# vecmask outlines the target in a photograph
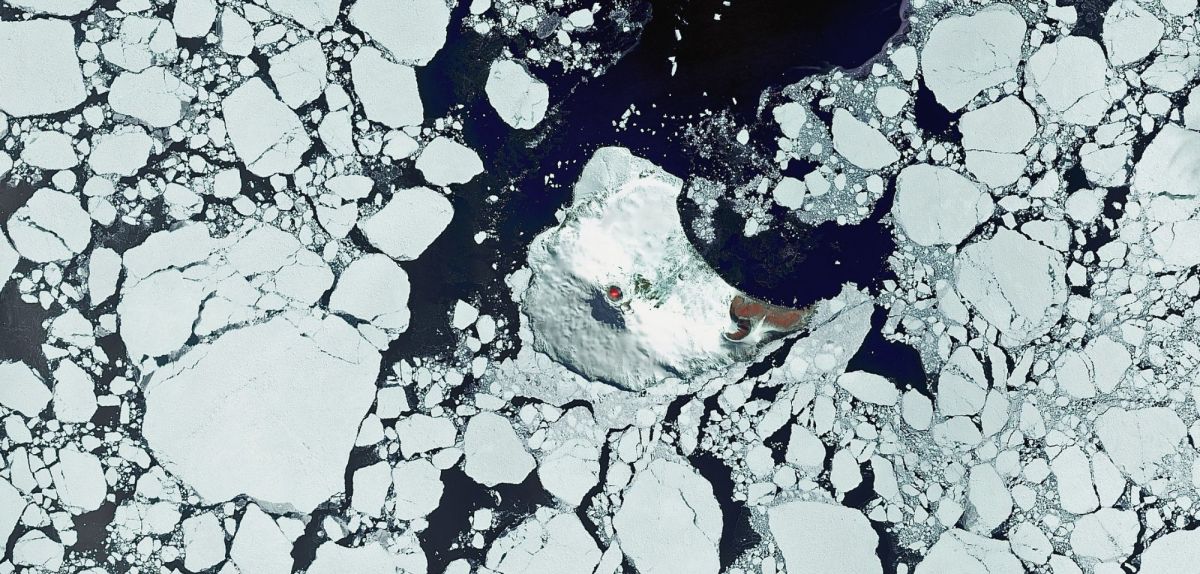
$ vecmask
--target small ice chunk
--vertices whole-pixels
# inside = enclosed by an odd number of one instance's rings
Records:
[[[294,109],[315,100],[323,93],[327,84],[328,66],[319,40],[310,38],[269,59],[269,73],[282,100]]]
[[[712,486],[689,465],[662,459],[655,459],[635,475],[612,522],[621,549],[641,574],[673,574],[684,572],[691,574],[717,574],[720,569],[718,548],[723,527],[721,511],[713,494]]]
[[[445,44],[451,11],[444,0],[356,0],[349,11],[350,22],[358,29],[370,35],[372,39],[391,54],[396,60],[421,65],[427,64]]]
[[[101,45],[101,52],[105,60],[125,70],[136,72],[141,71],[149,67],[157,60],[165,61],[172,58],[178,46],[175,32],[171,23],[163,19],[129,15],[122,18],[118,36]]]
[[[1113,99],[1107,85],[1108,61],[1101,46],[1092,39],[1081,36],[1067,36],[1057,41],[1043,45],[1029,59],[1027,65],[1028,81],[1050,109],[1061,115],[1062,119],[1069,123],[1085,125],[1097,125],[1111,105]]]
[[[453,314],[452,325],[456,330],[464,330],[475,322],[479,316],[479,310],[465,301],[460,300],[456,302]]]
[[[529,73],[521,64],[509,59],[497,59],[491,65],[485,89],[489,102],[505,123],[516,129],[531,129],[542,121],[547,111],[549,94],[547,85]]]
[[[92,377],[85,371],[69,359],[63,359],[53,373],[55,384],[53,392],[53,406],[56,417],[61,421],[72,423],[85,423],[90,421],[97,408],[96,397]]]
[[[883,572],[877,550],[878,536],[864,515],[852,508],[819,502],[793,501],[771,508],[768,512],[770,531],[782,553],[789,572],[831,574],[873,574]]]
[[[105,500],[108,487],[100,460],[93,454],[81,451],[72,446],[59,450],[59,460],[50,469],[60,501],[77,515],[99,509]]]
[[[430,461],[423,459],[398,462],[391,472],[391,480],[395,487],[395,507],[392,514],[400,520],[411,521],[425,517],[438,508],[444,491],[444,486],[441,480],[441,472]]]
[[[77,197],[48,188],[42,188],[35,192],[23,206],[15,211],[8,221],[8,232],[15,248],[26,259],[40,263],[68,260],[84,251],[91,242],[91,219],[81,206]]]
[[[217,516],[210,512],[195,515],[182,522],[184,561],[184,568],[192,572],[200,572],[223,561],[226,557],[227,549],[224,530]]]
[[[968,237],[978,225],[990,218],[994,211],[994,203],[991,196],[965,177],[947,167],[919,164],[904,168],[896,179],[896,194],[893,210],[897,222],[909,238],[919,245],[956,245]]]
[[[89,167],[97,174],[114,175],[124,177],[133,176],[146,165],[154,142],[142,127],[126,127],[108,134],[99,135],[93,138],[93,146],[88,158]]]
[[[367,197],[370,193],[374,186],[374,181],[369,177],[361,175],[344,175],[331,178],[324,183],[326,189],[330,190],[346,201],[356,201]]]
[[[875,98],[875,104],[880,113],[886,117],[894,117],[900,114],[904,107],[908,103],[910,96],[908,91],[895,86],[888,85],[880,88],[877,92]]]
[[[337,18],[341,4],[339,0],[268,0],[267,5],[273,11],[295,21],[312,32],[319,32],[333,24]]]
[[[79,158],[75,150],[71,136],[58,131],[34,131],[25,136],[24,147],[21,153],[21,159],[32,166],[46,170],[64,170],[76,166],[79,162]]]
[[[454,211],[452,204],[445,197],[429,188],[418,187],[397,190],[390,201],[378,212],[360,221],[359,226],[369,243],[394,259],[405,261],[417,259],[448,226],[453,217]]]
[[[114,112],[130,116],[153,128],[162,128],[172,126],[182,118],[184,106],[190,103],[196,96],[196,90],[183,82],[166,69],[161,67],[152,67],[140,72],[127,72],[120,75],[113,81],[107,98]]]
[[[205,36],[212,27],[217,15],[216,5],[213,0],[176,0],[172,18],[172,23],[178,36],[182,38],[199,38]]]
[[[368,119],[392,128],[420,125],[424,119],[424,112],[413,67],[392,62],[385,58],[382,52],[370,47],[363,47],[351,62],[351,77],[354,90],[358,96]]]
[[[229,552],[229,558],[237,567],[240,572],[260,574],[291,574],[293,561],[291,554],[293,545],[279,528],[276,522],[257,505],[249,504],[240,522]]]
[[[468,422],[464,435],[465,473],[478,483],[490,487],[500,484],[521,484],[536,465],[534,458],[529,454],[523,441],[515,432],[507,419],[494,413],[485,412],[476,415]]]
[[[999,152],[1022,152],[1036,133],[1037,124],[1033,114],[1028,105],[1017,96],[1008,96],[992,104],[964,113],[960,120],[959,128],[962,135],[962,144],[965,149]]]
[[[834,149],[851,163],[865,170],[876,170],[886,167],[899,160],[900,156],[894,145],[881,133],[876,129],[854,117],[849,111],[839,108],[834,113],[832,129]]]
[[[1027,30],[1027,23],[1016,9],[1005,4],[992,4],[970,15],[955,15],[939,20],[931,30],[921,54],[921,64],[926,84],[939,102],[950,111],[958,111],[985,89],[1015,78]]]
[[[263,177],[281,173],[291,173],[299,166],[302,156],[311,146],[311,141],[303,125],[293,111],[280,101],[260,78],[252,78],[229,94],[222,103],[222,112],[234,149],[250,171],[256,175]]]
[[[799,209],[803,204],[807,189],[805,185],[801,180],[791,177],[786,176],[781,179],[772,192],[774,201],[784,208],[791,209]]]
[[[83,102],[87,96],[75,44],[75,30],[71,23],[65,20],[47,18],[24,21],[0,22],[0,69],[0,110],[12,116],[21,117],[47,114],[71,109]]]
[[[46,406],[50,402],[52,395],[40,378],[32,369],[22,362],[0,362],[0,405],[8,409],[16,411],[27,417],[36,417]]]
[[[1164,407],[1153,407],[1131,410],[1127,410],[1117,407],[1111,407],[1099,416],[1095,425],[1095,431],[1106,451],[1116,465],[1135,482],[1142,484],[1154,479],[1164,468],[1163,459],[1176,452],[1178,445],[1186,436],[1187,428],[1175,411]]]
[[[910,390],[905,392],[902,401],[902,415],[905,422],[914,429],[921,430],[927,430],[932,420],[933,410],[932,403],[928,397],[915,390]]]
[[[837,380],[837,384],[843,388],[858,400],[868,403],[887,406],[894,405],[898,399],[898,390],[890,381],[879,375],[862,371],[852,371],[840,375]]]
[[[330,298],[329,309],[335,312],[343,312],[383,329],[401,332],[408,328],[410,315],[408,307],[409,289],[408,277],[404,270],[387,256],[379,254],[367,254],[352,263],[344,269]]]
[[[220,48],[226,53],[233,56],[248,56],[254,49],[254,32],[249,22],[230,7],[225,7],[220,17],[219,29],[220,33]],[[268,4],[273,5],[278,3],[282,0],[276,0]]]
[[[968,346],[960,346],[952,352],[948,361],[943,365],[938,378],[937,404],[939,413],[947,416],[976,415],[981,411],[985,403],[988,383],[984,368],[975,353]]]
[[[1007,347],[1020,346],[1047,332],[1061,318],[1068,293],[1066,286],[1066,266],[1061,255],[1013,231],[1001,229],[990,239],[971,244],[960,253],[955,268],[955,279],[958,292],[991,324],[1001,332],[1001,343]]]
[[[6,479],[0,477],[0,539],[8,540],[19,521],[23,512],[29,503],[22,494]]]
[[[283,313],[264,323],[227,331],[211,342],[195,346],[171,365],[153,374],[145,389],[146,409],[143,431],[151,447],[168,470],[194,488],[205,501],[224,501],[241,494],[306,512],[344,488],[344,470],[361,421],[374,399],[380,354],[342,319]]]
[[[483,171],[483,165],[477,153],[471,149],[445,136],[439,136],[426,145],[416,160],[415,165],[429,183],[438,186],[468,183]]]

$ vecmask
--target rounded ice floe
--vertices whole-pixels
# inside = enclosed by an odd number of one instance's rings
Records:
[[[71,136],[58,131],[35,131],[28,134],[24,139],[24,147],[20,156],[23,161],[31,166],[47,170],[64,170],[78,165],[79,161]]]
[[[392,62],[385,58],[382,52],[370,47],[363,47],[351,62],[351,76],[354,90],[361,102],[367,118],[392,128],[421,125],[425,117],[414,70],[409,66]]]
[[[881,133],[876,129],[854,117],[849,111],[839,108],[834,113],[832,127],[833,143],[835,150],[853,164],[863,169],[870,170],[880,169],[898,161],[900,156],[894,145]]]
[[[920,245],[956,245],[964,240],[982,223],[988,220],[994,212],[994,203],[991,196],[965,177],[947,167],[919,164],[904,168],[896,179],[896,195],[892,211],[899,225],[910,239]]]
[[[691,467],[682,463],[657,458],[636,474],[629,488],[625,490],[620,508],[613,517],[613,525],[622,550],[641,574],[672,574],[683,572],[694,574],[717,574],[720,568],[718,549],[723,527],[721,511],[714,497],[711,485]]]
[[[819,502],[795,501],[773,507],[768,512],[770,531],[782,553],[789,572],[808,572],[824,574],[870,574],[883,572],[877,552],[878,536],[864,515],[853,508]]]
[[[380,254],[368,254],[348,265],[342,272],[330,298],[329,307],[331,311],[345,313],[385,330],[402,331],[408,328],[410,315],[408,307],[409,283],[407,274],[388,256]]]
[[[222,111],[229,137],[238,156],[252,173],[264,177],[281,173],[291,173],[299,166],[302,156],[311,147],[311,141],[303,125],[293,111],[277,98],[267,85],[259,78],[252,78],[229,94],[222,103]]]
[[[351,7],[349,13],[350,22],[386,50],[398,61],[424,65],[441,49],[446,40],[451,11],[444,0],[356,0]]]
[[[127,72],[120,75],[113,81],[108,94],[108,101],[114,112],[130,116],[153,128],[162,128],[172,126],[182,118],[184,106],[192,101],[196,95],[195,89],[184,83],[165,68],[159,67],[151,67],[139,72]]]
[[[83,102],[87,95],[75,46],[75,29],[69,21],[54,19],[34,19],[36,20],[0,22],[0,88],[0,110],[12,116],[21,117],[47,114],[71,109]]]
[[[270,9],[281,15],[291,19],[313,32],[318,32],[328,27],[334,23],[339,12],[340,0],[268,0],[267,4]]]
[[[40,263],[68,260],[83,252],[91,242],[91,219],[80,205],[78,197],[47,188],[42,188],[35,192],[23,206],[15,211],[7,223],[8,233],[16,250],[26,259]]]
[[[557,513],[549,509],[540,509],[536,513],[498,538],[488,550],[485,562],[488,568],[499,574],[580,574],[593,572],[600,560],[601,554],[594,541],[575,514],[569,512]]]
[[[27,417],[35,417],[44,409],[51,399],[51,392],[36,373],[23,362],[0,362],[0,405],[7,409],[15,411]]]
[[[94,383],[91,375],[68,359],[63,359],[53,373],[55,383],[53,393],[53,408],[56,418],[62,422],[75,423],[88,423],[97,410],[97,406]]]
[[[419,187],[397,190],[385,207],[372,215],[361,220],[358,225],[370,244],[394,259],[405,261],[417,259],[448,226],[454,215],[453,205],[444,196],[428,188]]]
[[[230,55],[237,56],[248,56],[254,49],[254,31],[248,21],[227,5],[222,12],[219,23],[220,39],[219,43],[221,50]],[[268,5],[274,8],[277,4],[288,3],[289,0],[268,1]],[[302,0],[292,0],[297,4],[313,5]],[[332,0],[335,5],[338,0]],[[283,13],[277,8],[277,12]]]
[[[1158,45],[1164,35],[1165,25],[1149,11],[1142,7],[1137,0],[1116,0],[1109,8],[1104,17],[1103,30],[1103,40],[1110,63],[1115,67],[1134,63],[1148,56]]]
[[[154,142],[142,127],[132,127],[93,137],[93,146],[88,158],[88,166],[97,174],[122,176],[126,177],[134,175],[146,165]]]
[[[344,469],[361,421],[373,401],[380,354],[340,318],[286,313],[262,323],[228,331],[212,341],[192,348],[175,362],[154,373],[146,388],[146,411],[142,433],[164,466],[210,502],[226,501],[240,494],[306,512],[344,488]]]
[[[1016,96],[1008,96],[992,104],[964,113],[960,120],[959,129],[962,134],[962,146],[969,150],[1016,153],[1023,151],[1037,131],[1037,124],[1033,113],[1025,102]]]
[[[176,0],[172,17],[172,23],[178,36],[182,38],[197,38],[205,36],[212,27],[217,15],[216,4],[213,0]]]
[[[464,433],[464,453],[465,459],[464,472],[478,483],[491,487],[500,484],[520,484],[535,467],[535,460],[528,452],[523,440],[516,434],[508,420],[497,414],[484,412],[471,418]]]
[[[485,92],[491,105],[506,124],[517,129],[531,129],[542,121],[547,111],[549,94],[547,85],[530,74],[521,64],[509,59],[498,59],[492,63],[485,87]]]
[[[468,147],[444,136],[439,136],[427,144],[415,161],[415,166],[428,182],[436,186],[443,186],[468,183],[483,171],[483,165],[477,153]]]
[[[1113,98],[1107,86],[1108,61],[1100,45],[1093,40],[1082,36],[1069,36],[1054,42],[1043,45],[1027,61],[1027,81],[1046,104],[1050,111],[1060,116],[1064,122],[1085,125],[1097,125],[1111,105]]]
[[[933,93],[938,102],[951,111],[958,111],[985,89],[1015,78],[1028,25],[1017,10],[1005,4],[993,4],[970,15],[957,15],[939,20],[933,27],[921,52],[921,66],[926,84]]]
[[[1141,563],[1140,574],[1191,574],[1197,563],[1200,563],[1200,530],[1183,530],[1170,533],[1156,539],[1148,545],[1141,555]]]
[[[1046,333],[1061,318],[1068,293],[1066,285],[1066,265],[1061,255],[1011,230],[999,229],[992,238],[969,245],[960,253],[955,266],[955,282],[958,293],[1001,333],[1001,344],[1007,347],[1018,347]]]
[[[269,73],[282,100],[293,108],[297,108],[314,100],[321,95],[327,84],[328,67],[320,42],[310,38],[299,43],[285,51],[269,59]]]

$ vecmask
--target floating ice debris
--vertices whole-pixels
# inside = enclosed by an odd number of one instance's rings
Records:
[[[0,52],[5,55],[0,61],[0,110],[12,116],[21,117],[47,114],[71,109],[83,102],[87,95],[74,42],[75,30],[69,21],[50,18],[25,21],[0,22]]]
[[[364,111],[369,119],[392,128],[420,125],[425,117],[413,67],[388,61],[381,52],[373,48],[366,47],[359,51],[351,63],[351,76],[355,92],[361,100]]]
[[[549,94],[548,87],[528,72],[521,64],[509,59],[498,59],[492,63],[485,89],[489,102],[506,124],[517,129],[530,129],[538,125],[544,118],[547,110]]]
[[[292,172],[299,166],[302,154],[311,147],[311,141],[299,119],[292,110],[278,100],[262,80],[253,78],[235,90],[222,101],[222,111],[231,141],[238,156],[252,173],[261,176]]]
[[[355,0],[349,11],[349,20],[359,29],[365,32],[397,61],[419,65],[424,65],[440,51],[446,40],[451,11],[443,0],[405,0],[398,2],[383,0]]]
[[[417,259],[448,226],[454,215],[453,205],[444,196],[428,188],[418,187],[397,190],[383,209],[359,221],[359,227],[371,244],[391,257],[401,261]]]
[[[713,496],[711,485],[690,467],[676,462],[661,459],[653,461],[635,477],[624,495],[620,508],[612,520],[622,549],[639,571],[646,574],[661,574],[684,571],[700,574],[716,574],[719,570],[717,547],[722,531],[721,512]]]
[[[444,136],[439,136],[426,145],[416,160],[415,166],[430,184],[437,186],[468,183],[483,171],[483,165],[477,153],[469,148]]]
[[[953,112],[961,109],[983,90],[1012,79],[1016,76],[1027,31],[1027,23],[1016,9],[1004,4],[992,4],[969,15],[952,15],[935,23],[921,53],[921,65],[927,85],[941,104]]]

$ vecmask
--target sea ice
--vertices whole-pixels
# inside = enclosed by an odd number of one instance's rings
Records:
[[[0,110],[12,116],[21,117],[47,114],[71,109],[83,102],[87,95],[75,46],[75,30],[69,21],[51,18],[41,18],[32,20],[0,22],[0,61]]]
[[[293,172],[300,164],[302,154],[311,147],[311,141],[304,127],[295,113],[276,97],[260,78],[252,78],[229,94],[222,103],[222,111],[231,141],[239,157],[251,172],[262,177],[276,174]]]
[[[354,91],[358,95],[368,119],[392,128],[421,125],[425,117],[414,70],[409,66],[389,61],[380,51],[370,47],[362,48],[351,62],[351,75]]]
[[[404,261],[417,259],[448,226],[454,215],[453,205],[444,196],[433,190],[423,187],[396,190],[391,199],[382,209],[370,216],[363,218],[358,224],[369,243],[394,259]]]
[[[547,85],[530,74],[521,64],[509,59],[498,59],[492,63],[485,87],[485,92],[490,103],[506,124],[517,129],[530,129],[538,125],[543,119],[547,110],[549,94]]]
[[[391,54],[396,60],[417,65],[425,65],[441,49],[446,40],[451,11],[444,0],[356,0],[350,8],[349,19],[354,26],[370,35],[372,39]]]
[[[718,545],[723,527],[720,509],[713,495],[711,485],[690,466],[663,459],[656,459],[635,476],[630,486],[624,493],[623,501],[612,522],[622,549],[641,574],[671,574],[682,572],[697,574],[717,574],[719,567]]]

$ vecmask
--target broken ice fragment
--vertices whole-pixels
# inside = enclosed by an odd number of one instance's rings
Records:
[[[538,125],[546,114],[549,94],[547,85],[530,74],[521,64],[509,59],[498,59],[492,63],[485,89],[489,102],[506,124],[517,129],[530,129]]]
[[[392,128],[420,125],[425,117],[414,70],[409,66],[388,61],[380,51],[367,46],[358,52],[351,63],[351,74],[353,87],[361,102],[368,119]]]
[[[894,145],[881,133],[876,129],[854,117],[849,111],[839,108],[834,113],[832,128],[834,149],[851,163],[865,170],[877,170],[897,162],[900,156]]]
[[[359,222],[359,227],[372,245],[394,259],[401,261],[417,259],[448,226],[454,214],[453,205],[443,196],[427,187],[398,189],[384,208]]]
[[[370,542],[356,548],[348,548],[340,545],[333,541],[327,541],[317,548],[315,559],[305,574],[343,574],[352,572],[356,574],[413,574],[429,572],[424,553],[414,537],[410,534],[400,538],[401,544],[392,548],[386,548],[379,542]]]
[[[770,531],[782,553],[788,572],[822,574],[870,574],[883,572],[877,552],[878,536],[864,515],[854,509],[832,504],[804,501],[795,501],[773,507],[768,511]]]
[[[279,528],[276,522],[257,505],[252,503],[247,505],[245,513],[240,522],[229,552],[229,558],[237,567],[240,572],[263,574],[290,574],[293,560],[291,556],[292,544]],[[303,475],[292,475],[292,479]]]
[[[172,18],[172,22],[178,36],[182,38],[198,38],[206,35],[211,28],[216,18],[216,3],[212,0],[176,0]]]
[[[980,224],[988,219],[994,211],[994,203],[990,195],[966,178],[946,167],[919,164],[907,167],[901,171],[896,180],[896,193],[893,211],[897,221],[908,237],[920,245],[959,244]]]
[[[315,39],[307,39],[269,59],[269,72],[282,100],[294,109],[314,100],[321,95],[327,84],[328,67],[320,42]]]
[[[1008,543],[984,537],[957,529],[951,529],[943,532],[915,570],[916,574],[944,574],[952,572],[956,574],[1023,574],[1025,570],[1020,561],[1012,553]]]
[[[114,112],[130,116],[139,120],[152,128],[160,128],[172,126],[182,118],[184,106],[190,103],[196,96],[195,89],[184,83],[165,68],[152,67],[139,72],[127,72],[120,75],[113,81],[108,94],[108,100]]]
[[[60,501],[77,515],[98,509],[105,499],[108,487],[100,461],[94,454],[83,452],[73,447],[67,447],[58,451],[59,461],[50,468]]]
[[[1067,297],[1065,264],[1061,255],[1010,230],[1000,228],[992,238],[969,245],[960,254],[956,263],[955,273],[957,290],[986,320],[1000,331],[1002,344],[1007,347],[1020,346],[1047,332],[1061,318]]]
[[[541,509],[523,522],[507,532],[495,541],[488,550],[486,558],[487,567],[499,574],[591,574],[600,560],[601,554],[595,542],[574,513],[555,513],[548,509]]]
[[[1145,483],[1156,477],[1162,469],[1162,460],[1173,453],[1186,435],[1186,427],[1174,410],[1163,407],[1153,407],[1131,410],[1112,406],[1096,419],[1096,432],[1105,450],[1120,469],[1134,481],[1140,484]]]
[[[500,483],[517,484],[522,482],[535,466],[534,458],[529,454],[523,441],[515,432],[507,419],[496,414],[484,412],[472,417],[468,423],[464,435],[465,473],[477,482],[490,487]]]
[[[339,0],[268,0],[267,5],[274,11],[279,14],[292,19],[306,28],[313,32],[318,32],[333,24],[338,15],[340,4]]]
[[[79,162],[79,157],[75,150],[71,136],[57,131],[35,131],[25,136],[21,159],[32,166],[47,170],[63,170],[76,166]]]
[[[1112,99],[1107,84],[1108,62],[1101,47],[1094,40],[1081,36],[1070,36],[1042,46],[1028,59],[1027,70],[1029,81],[1051,110],[1061,115],[1064,121],[1075,124],[1094,125],[1098,123],[1111,105]]]
[[[981,9],[969,16],[955,15],[939,20],[932,28],[921,54],[921,64],[926,84],[939,102],[950,111],[958,111],[983,90],[1016,77],[1028,25],[1016,9],[1005,4],[994,4]]]
[[[409,284],[407,274],[389,257],[379,254],[367,254],[352,263],[344,269],[330,298],[329,309],[335,312],[343,312],[383,329],[400,332],[408,329],[410,313],[408,308]]]
[[[260,78],[252,78],[232,92],[222,103],[222,111],[231,141],[239,157],[252,173],[264,177],[280,173],[291,173],[299,166],[302,155],[311,147],[311,140],[296,114],[277,98]]]
[[[51,400],[51,392],[45,385],[37,374],[23,362],[0,362],[0,405],[8,409],[16,411],[27,417],[36,417]]]
[[[410,521],[425,517],[438,508],[442,499],[444,488],[441,478],[441,471],[426,459],[418,459],[410,461],[401,461],[391,471],[391,481],[395,486],[395,506],[392,515],[401,520]]]
[[[241,494],[306,512],[344,488],[344,470],[360,421],[373,401],[380,354],[341,319],[284,313],[264,323],[230,330],[211,342],[198,345],[152,376],[146,388],[145,436],[163,464],[207,501],[220,502]]]
[[[193,516],[183,521],[182,525],[184,553],[184,567],[188,570],[194,572],[202,571],[223,561],[226,557],[227,550],[224,530],[215,514],[210,512]]]
[[[93,138],[93,147],[88,159],[88,165],[96,174],[114,175],[125,177],[134,175],[146,165],[153,143],[149,135],[141,127],[123,128],[108,134],[99,135]]]
[[[622,550],[641,574],[672,574],[683,572],[694,574],[717,574],[720,568],[718,547],[723,527],[720,509],[714,497],[711,485],[692,468],[681,463],[657,458],[635,476],[630,487],[625,491],[621,506],[613,518],[613,525]]]
[[[47,114],[71,109],[83,102],[87,95],[75,47],[75,29],[69,21],[50,18],[25,21],[0,22],[0,66],[0,110],[12,116],[21,117]]]
[[[356,0],[350,8],[349,19],[354,26],[370,35],[373,40],[386,50],[398,61],[424,66],[441,49],[446,40],[451,11],[444,0]]]
[[[56,417],[63,422],[78,423],[84,423],[89,422],[97,409],[96,396],[94,390],[94,384],[91,375],[82,369],[69,359],[63,359],[53,373],[55,383],[53,394],[53,406]]]
[[[468,183],[483,171],[483,165],[477,153],[471,149],[445,136],[439,136],[432,141],[422,150],[415,163],[415,167],[419,170],[428,182],[437,186]]]
[[[8,219],[8,232],[15,248],[24,258],[40,263],[67,260],[84,251],[91,242],[91,219],[81,206],[77,197],[47,188],[42,188],[35,192],[23,206]]]
[[[1194,530],[1182,530],[1167,534],[1151,542],[1141,554],[1140,574],[1188,574],[1200,560],[1200,531]]]

